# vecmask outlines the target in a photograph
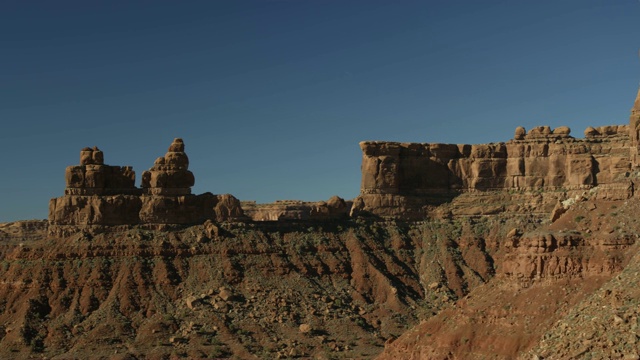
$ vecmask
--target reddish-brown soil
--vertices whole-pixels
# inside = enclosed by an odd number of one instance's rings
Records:
[[[527,359],[563,359],[588,358],[591,350],[612,347],[622,341],[613,337],[603,341],[608,323],[636,323],[636,310],[627,305],[623,307],[623,300],[613,310],[611,301],[601,301],[602,296],[593,295],[604,283],[606,288],[619,279],[616,275],[628,266],[629,260],[637,251],[637,245],[633,245],[640,230],[640,221],[636,218],[640,205],[637,200],[609,201],[583,199],[575,204],[553,224],[540,227],[528,237],[504,241],[502,263],[496,263],[496,277],[485,285],[477,287],[464,297],[428,320],[421,323],[393,342],[388,342],[385,351],[378,359]],[[597,313],[602,307],[607,313],[597,334],[595,330],[581,336],[588,339],[589,347],[580,342],[576,349],[574,341],[581,328],[575,323],[581,308],[588,308]],[[616,351],[600,352],[596,358],[618,358],[625,354],[634,359],[640,352],[636,342],[625,341],[627,346]],[[619,285],[617,299],[627,299],[635,304],[638,298],[634,288],[621,289]],[[627,282],[637,281],[638,270],[625,270]],[[621,315],[613,315],[621,312],[620,308],[629,310]],[[550,234],[557,242],[549,242]],[[520,241],[518,248],[512,245]]]
[[[429,316],[464,292],[489,278],[493,272],[489,257],[480,249],[464,250],[460,257],[459,245],[442,235],[450,231],[450,225],[404,224],[359,221],[334,224],[272,225],[228,224],[220,226],[218,237],[209,238],[203,225],[170,231],[156,231],[134,228],[93,235],[80,231],[65,238],[50,238],[45,235],[46,222],[34,222],[29,228],[23,223],[5,224],[0,266],[0,325],[0,357],[84,358],[88,356],[99,358],[121,357],[123,353],[140,358],[185,357],[189,358],[234,357],[240,358],[317,357],[371,358],[378,354],[387,338],[399,336],[417,321],[418,316]],[[439,284],[439,289],[425,298],[424,282]]]

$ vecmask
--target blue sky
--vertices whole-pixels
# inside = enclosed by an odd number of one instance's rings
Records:
[[[334,195],[353,199],[359,192],[361,154],[357,142],[364,140],[459,143],[508,142],[516,126],[569,125],[577,138],[588,125],[626,124],[640,78],[638,51],[640,44],[640,1],[632,0],[477,1],[473,0],[383,1],[60,1],[0,1],[0,129],[2,175],[0,179],[0,222],[47,217],[48,199],[64,194],[64,167],[79,163],[79,150],[86,146],[100,146],[109,165],[132,165],[138,177],[165,151],[174,137],[183,137],[196,179],[195,192],[230,193],[243,200],[269,202],[279,199],[322,200]]]

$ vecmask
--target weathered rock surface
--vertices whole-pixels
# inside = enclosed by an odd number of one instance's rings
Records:
[[[141,186],[147,195],[187,195],[191,193],[191,188],[195,183],[195,179],[193,173],[188,170],[189,160],[185,152],[183,139],[175,138],[164,157],[157,158],[153,167],[143,173]]]
[[[175,138],[164,157],[158,158],[151,170],[143,172],[142,189],[135,188],[135,174],[130,166],[123,167],[104,165],[104,155],[97,147],[81,149],[80,165],[67,167],[65,196],[51,199],[49,206],[49,220],[52,233],[62,234],[69,231],[54,226],[86,226],[84,227],[148,224],[186,225],[201,224],[206,220],[223,221],[235,221],[246,220],[238,199],[229,194],[219,195],[208,193],[197,195],[191,194],[191,187],[194,183],[194,175],[188,169],[189,162],[182,139]]]
[[[92,148],[88,148],[81,149],[80,160],[80,165],[67,167],[65,173],[66,188],[65,195],[112,195],[123,194],[135,195],[141,192],[135,186],[135,173],[130,166],[126,166],[122,167],[105,165],[103,152],[96,147]]]
[[[526,234],[505,243],[507,253],[501,271],[507,276],[512,277],[514,281],[520,281],[526,284],[533,281],[550,280],[575,277],[580,278],[591,275],[610,275],[622,270],[622,264],[620,259],[624,258],[624,254],[629,246],[635,243],[635,239],[628,235],[612,234],[600,234],[594,239],[586,239],[583,234],[577,232],[537,232]],[[581,253],[579,257],[575,256],[577,252]]]
[[[418,268],[430,266],[410,257],[433,232],[427,228],[381,224],[370,227],[345,222],[342,229],[327,223],[325,230],[307,231],[308,226],[289,225],[289,229],[275,228],[269,223],[244,224],[222,223],[217,237],[210,223],[167,232],[136,227],[120,232],[105,232],[94,236],[80,231],[55,240],[55,247],[45,235],[30,234],[28,239],[20,238],[26,229],[6,239],[0,248],[1,263],[0,268],[0,358],[113,358],[114,354],[134,358],[257,358],[274,359],[295,356],[306,358],[371,358],[379,352],[387,337],[400,335],[408,324],[417,323],[412,311],[424,296]],[[441,283],[437,296],[429,297],[428,306],[435,310],[447,303],[443,298],[453,295],[436,273],[424,276],[425,281]],[[449,269],[467,266],[440,243],[429,247],[441,254],[441,263]],[[202,235],[214,241],[199,241]],[[32,228],[14,224],[7,227]]]
[[[142,204],[140,196],[128,195],[90,196],[77,195],[79,196],[67,196],[51,199],[49,206],[49,220],[52,225],[110,225],[137,224],[140,222],[139,215]]]
[[[394,341],[388,343],[379,359],[531,359],[534,354],[542,354],[544,359],[584,358],[594,350],[604,349],[608,355],[597,358],[619,358],[632,348],[617,347],[618,339],[609,344],[605,332],[582,333],[584,326],[568,326],[574,318],[586,325],[593,317],[564,316],[573,308],[608,281],[619,279],[616,275],[628,266],[630,258],[638,251],[635,234],[640,230],[640,223],[633,220],[640,207],[638,199],[610,201],[600,200],[594,196],[571,205],[554,223],[538,225],[533,232],[520,228],[507,232],[503,225],[504,235],[491,239],[495,233],[491,231],[483,239],[495,270],[494,278],[484,285],[476,287],[450,307],[421,323]],[[630,329],[622,323],[616,323],[615,312],[605,310],[607,316],[597,318],[596,328],[603,329],[615,325],[616,329]],[[572,330],[580,339],[593,341],[574,343],[570,338],[547,335],[539,345],[542,335],[553,326],[553,334],[567,334]],[[624,322],[633,315],[632,307],[619,303],[622,310],[619,316]],[[608,302],[590,304],[594,313],[610,307]],[[560,318],[567,324],[563,326],[554,326]]]
[[[524,127],[516,129],[515,139],[506,143],[477,145],[427,144],[383,142],[360,142],[363,153],[361,194],[354,202],[354,213],[361,214],[366,213],[386,217],[424,218],[426,206],[441,204],[462,192],[477,191],[572,191],[597,187],[609,189],[609,195],[623,198],[633,195],[633,189],[629,192],[629,177],[632,165],[630,154],[631,142],[627,126],[613,126],[601,127],[596,130],[597,134],[583,139],[575,139],[569,136],[570,130],[564,126],[553,130],[547,126],[531,129],[526,135]]]
[[[242,203],[242,207],[246,215],[254,221],[275,221],[298,220],[320,220],[343,219],[348,218],[352,203],[337,196],[332,196],[328,201],[312,202],[308,202],[292,200],[281,200],[268,204],[258,204],[248,201]]]

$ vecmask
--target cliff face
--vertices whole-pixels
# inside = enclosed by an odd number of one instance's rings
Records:
[[[526,133],[523,128],[518,128],[514,139],[506,143],[477,145],[427,144],[380,142],[361,142],[360,146],[363,152],[361,194],[355,201],[353,210],[355,214],[367,213],[381,216],[423,218],[426,214],[425,207],[442,203],[463,192],[484,191],[565,191],[589,189],[597,186],[608,189],[610,197],[625,198],[633,196],[633,187],[629,179],[632,163],[630,155],[631,143],[628,126],[608,126],[595,129],[586,129],[584,139],[576,139],[569,136],[570,130],[565,127],[553,130],[546,127],[535,128]]]
[[[640,208],[638,199],[607,201],[594,196],[582,199],[571,206],[568,211],[552,223],[548,222],[534,226],[535,230],[515,228],[494,238],[490,236],[484,237],[494,265],[495,275],[485,284],[473,288],[451,306],[414,327],[394,341],[389,341],[379,359],[530,359],[540,353],[546,359],[588,359],[592,347],[606,345],[608,341],[606,331],[583,333],[579,324],[590,323],[593,317],[564,317],[603,285],[617,281],[619,273],[628,266],[630,260],[638,251],[636,234],[640,231],[640,223],[634,219]],[[618,340],[628,345],[629,341],[616,338],[599,358],[619,358],[626,354],[640,354],[636,346],[617,346]],[[624,314],[630,307],[623,302],[614,303],[605,298],[604,302],[589,304],[592,312],[604,311],[608,314]],[[572,328],[574,338],[541,338],[552,326],[556,333]],[[635,319],[620,315],[620,328],[630,329]],[[596,320],[601,330],[615,323],[612,316]],[[629,297],[628,293],[620,293],[619,298]],[[565,324],[561,327],[556,322],[561,319]],[[635,295],[635,289],[631,286],[628,291]],[[535,352],[524,355],[533,348]],[[575,342],[576,337],[582,341]]]

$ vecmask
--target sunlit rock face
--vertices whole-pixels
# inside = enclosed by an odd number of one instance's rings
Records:
[[[626,125],[587,127],[583,140],[570,137],[571,130],[567,127],[552,129],[548,126],[540,126],[527,131],[522,127],[517,128],[513,139],[507,142],[473,145],[384,142],[374,141],[361,142],[360,147],[363,153],[361,191],[360,195],[354,202],[352,213],[361,214],[365,213],[385,217],[403,217],[420,218],[425,217],[426,207],[444,202],[462,192],[513,191],[574,191],[600,187],[607,196],[622,198],[633,195],[633,187],[630,183],[629,176],[634,163],[633,151],[637,142],[637,134],[630,135],[630,127]]]

